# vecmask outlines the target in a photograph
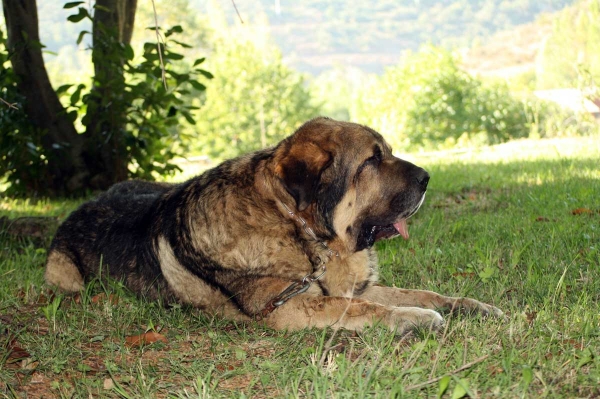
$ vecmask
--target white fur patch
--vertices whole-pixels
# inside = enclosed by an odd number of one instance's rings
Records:
[[[45,277],[47,284],[57,287],[61,290],[67,292],[76,292],[82,290],[84,287],[84,281],[82,276],[78,269],[68,257],[62,253],[54,250],[49,254],[46,266]]]
[[[244,317],[228,298],[220,292],[192,273],[179,263],[174,254],[172,248],[165,238],[161,236],[158,241],[158,256],[162,272],[169,285],[170,288],[181,301],[203,309],[211,313],[218,313],[233,319],[240,319]]]

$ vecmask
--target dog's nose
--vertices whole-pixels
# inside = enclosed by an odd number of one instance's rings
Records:
[[[420,169],[416,175],[416,179],[418,184],[424,189],[426,189],[430,178],[429,174],[423,169]]]

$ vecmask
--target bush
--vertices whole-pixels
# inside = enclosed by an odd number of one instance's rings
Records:
[[[393,145],[412,150],[445,148],[458,145],[493,144],[530,135],[531,117],[528,110],[528,105],[511,94],[506,84],[501,82],[485,82],[472,76],[460,68],[456,57],[447,51],[429,46],[414,54],[409,54],[401,65],[389,69],[359,96],[351,112],[352,118],[372,126],[382,132]]]

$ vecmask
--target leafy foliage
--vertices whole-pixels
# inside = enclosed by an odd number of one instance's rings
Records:
[[[305,86],[303,77],[283,64],[279,52],[261,49],[251,42],[230,37],[216,40],[213,54],[210,60],[210,68],[215,71],[214,77],[207,89],[207,100],[199,112],[198,133],[196,151],[218,159],[231,157],[276,143],[288,135],[303,122],[317,115],[319,110],[312,105],[309,92]]]
[[[591,88],[597,86],[594,82],[600,78],[600,0],[580,0],[574,6],[567,8],[558,14],[554,22],[553,32],[547,40],[541,53],[539,63],[538,88],[576,87],[585,88]]]
[[[212,78],[212,74],[202,68],[203,58],[195,61],[192,66],[187,67],[180,62],[185,57],[177,51],[191,46],[176,39],[184,31],[178,24],[161,33],[165,43],[160,43],[161,54],[156,43],[145,43],[141,57],[136,57],[131,46],[121,41],[115,27],[100,24],[95,28],[92,55],[95,71],[91,84],[65,84],[55,89],[65,107],[65,112],[84,140],[84,156],[93,176],[116,164],[124,165],[124,173],[114,175],[95,187],[105,187],[114,181],[132,177],[150,179],[179,170],[170,160],[176,155],[183,153],[189,140],[181,140],[180,124],[195,124],[193,113],[199,108],[189,101],[191,96],[199,97],[206,88],[200,81]],[[42,141],[51,139],[44,133],[31,127],[22,109],[14,109],[3,104],[0,108],[1,131],[0,146],[0,175],[9,181],[11,194],[28,194],[47,191],[44,185],[48,163],[73,143],[56,142],[50,147],[41,145]],[[16,79],[10,65],[4,37],[0,32],[0,84],[2,98],[11,103],[22,104],[28,100],[17,92]],[[64,8],[75,10],[67,19],[72,22],[93,21],[93,10],[87,9],[82,1],[65,3]],[[165,77],[168,88],[163,84],[163,70],[160,64],[161,56],[165,66]],[[79,44],[89,32],[84,30],[76,37]]]
[[[27,190],[34,190],[38,187],[26,183],[44,180],[44,168],[47,161],[41,152],[42,132],[36,129],[30,124],[22,109],[25,98],[16,91],[17,78],[10,64],[10,55],[7,49],[5,35],[0,29],[0,97],[4,102],[0,104],[0,178],[4,177],[12,183],[9,192],[23,192]]]
[[[399,66],[388,69],[381,77],[376,79],[358,98],[351,111],[352,118],[372,126],[388,136],[391,143],[404,149],[433,149],[463,144],[491,144],[527,136],[530,128],[528,105],[513,97],[505,84],[479,80],[460,68],[456,58],[448,51],[429,46],[414,54],[407,56]]]
[[[117,133],[120,146],[125,148],[130,177],[152,179],[160,175],[171,173],[179,169],[169,161],[185,149],[185,141],[180,140],[180,132],[177,126],[181,123],[196,124],[192,114],[197,108],[185,100],[185,96],[205,91],[205,86],[197,79],[211,79],[212,75],[200,67],[204,59],[195,60],[194,66],[185,71],[176,71],[176,64],[184,58],[176,49],[191,47],[175,38],[184,32],[182,26],[176,25],[163,32],[165,42],[159,44],[148,42],[143,45],[142,60],[136,59],[132,46],[120,43],[117,35],[102,31],[108,28],[100,27],[101,33],[95,40],[95,50],[102,45],[103,51],[95,53],[107,58],[101,71],[97,68],[92,87],[102,87],[102,90],[90,90],[80,97],[83,85],[77,86],[70,96],[71,108],[77,110],[82,125],[88,127],[92,121],[92,117],[101,118],[93,122],[101,124],[105,121],[122,127],[118,132],[110,131],[103,131],[101,136],[95,138],[97,146]],[[93,18],[84,7],[78,7],[78,13],[70,16],[68,20],[78,22],[85,18]],[[124,79],[115,79],[112,74],[103,74],[108,69],[119,70]],[[163,82],[163,71],[160,63],[161,57],[165,67],[166,88]],[[65,8],[71,8],[79,6],[81,2],[66,3]],[[86,31],[82,31],[78,38],[79,42]],[[107,98],[104,97],[106,93],[115,93]],[[115,118],[122,118],[119,122],[115,123]]]

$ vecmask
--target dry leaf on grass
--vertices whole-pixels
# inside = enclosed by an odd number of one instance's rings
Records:
[[[39,364],[39,361],[34,361],[34,360],[30,358],[26,358],[22,360],[21,361],[21,369],[32,371],[30,370],[35,370]]]
[[[17,345],[16,339],[12,339],[7,346],[8,355],[7,359],[7,363],[11,363],[27,358],[31,356],[26,350]]]
[[[91,303],[96,304],[107,301],[105,293],[99,293],[91,298]],[[108,297],[108,302],[112,305],[118,305],[119,301],[119,297],[115,294],[110,293]],[[80,304],[82,300],[81,296],[78,292],[74,297],[73,299],[75,303]]]
[[[572,210],[571,214],[572,213],[574,215],[588,214],[592,214],[593,212],[593,211],[587,208],[579,208]]]
[[[103,387],[105,390],[109,390],[114,388],[114,385],[115,387],[113,380],[110,378],[106,378],[103,383]]]
[[[127,336],[125,339],[126,345],[133,347],[137,347],[154,343],[160,341],[166,344],[168,342],[165,336],[159,333],[154,332],[150,331],[143,334],[132,336]]]
[[[106,301],[106,294],[104,293],[100,293],[91,298],[91,302],[95,304],[102,301]],[[118,296],[114,294],[109,294],[108,299],[109,303],[113,305],[117,305],[119,301],[119,297]]]

